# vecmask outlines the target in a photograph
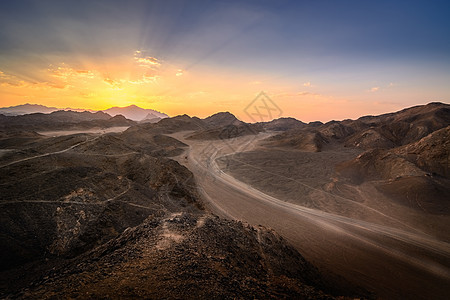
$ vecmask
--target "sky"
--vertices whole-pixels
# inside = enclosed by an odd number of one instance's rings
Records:
[[[255,1],[133,1],[60,0],[0,1],[0,107],[30,103],[97,110],[134,104],[144,108],[151,108],[171,115],[186,114],[204,117],[220,111],[229,111],[245,121],[259,121],[277,117],[294,117],[303,121],[329,121],[378,114],[436,101],[450,103],[450,1],[367,1],[363,0]]]

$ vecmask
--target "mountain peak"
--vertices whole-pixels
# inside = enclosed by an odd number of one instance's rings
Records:
[[[144,109],[134,104],[130,104],[132,105],[124,106],[115,106],[108,109]]]
[[[212,115],[204,119],[204,121],[207,125],[212,126],[220,126],[233,125],[237,125],[242,124],[242,121],[238,120],[234,115],[227,111],[225,112],[220,112]]]
[[[169,116],[168,115],[157,111],[152,109],[145,109],[133,104],[125,107],[114,107],[107,109],[103,111],[113,116],[121,114],[122,115],[129,119],[137,121],[145,120],[146,118],[149,114],[153,115],[157,118],[166,118]]]

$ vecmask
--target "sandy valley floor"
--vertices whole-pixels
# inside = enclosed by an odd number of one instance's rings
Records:
[[[267,137],[267,133],[261,134],[255,138],[250,136],[223,141],[195,141],[184,139],[185,133],[179,133],[174,136],[190,146],[189,151],[177,158],[194,173],[205,200],[214,213],[226,217],[245,221],[255,225],[263,225],[274,229],[291,242],[305,257],[324,270],[330,271],[382,296],[402,298],[445,297],[450,281],[450,255],[447,232],[449,216],[432,216],[409,209],[386,199],[370,184],[352,186],[334,177],[334,164],[349,159],[359,154],[354,150],[314,153],[278,151],[259,149],[257,141]]]

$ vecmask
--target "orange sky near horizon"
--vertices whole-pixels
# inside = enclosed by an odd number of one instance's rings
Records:
[[[134,104],[140,107],[153,109],[166,113],[171,116],[182,114],[201,117],[205,117],[220,111],[230,111],[243,121],[254,121],[246,113],[246,109],[261,91],[265,91],[279,109],[273,116],[267,116],[256,121],[265,121],[280,116],[293,117],[306,122],[318,120],[327,121],[334,119],[356,118],[363,115],[385,113],[403,108],[401,102],[380,102],[380,93],[395,94],[395,84],[361,91],[365,100],[358,100],[359,95],[335,96],[321,92],[324,87],[308,81],[302,82],[294,82],[284,79],[274,79],[268,74],[239,73],[210,67],[200,67],[190,70],[184,70],[176,64],[160,60],[143,51],[136,50],[132,55],[116,57],[113,62],[73,64],[62,62],[50,65],[44,69],[36,70],[37,78],[28,78],[0,71],[0,91],[2,107],[29,103],[64,108],[68,107],[97,110],[101,110],[116,106],[122,107]]]

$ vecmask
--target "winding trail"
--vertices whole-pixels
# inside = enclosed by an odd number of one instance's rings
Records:
[[[256,189],[223,172],[216,163],[216,158],[248,149],[250,144],[255,144],[255,140],[235,139],[233,147],[220,141],[214,143],[214,151],[205,152],[206,147],[211,148],[211,144],[206,141],[195,141],[183,139],[182,134],[173,135],[190,146],[186,159],[181,160],[194,174],[200,190],[211,211],[216,214],[227,218],[245,221],[253,225],[263,225],[274,229],[288,240],[310,261],[321,269],[323,273],[333,273],[346,279],[352,283],[363,287],[384,299],[447,299],[450,292],[450,245],[431,236],[415,231],[410,231],[359,220],[304,207],[279,200]]]
[[[77,147],[86,143],[94,141],[101,137],[102,136],[98,136],[91,139],[87,138],[86,139],[85,141],[77,143],[65,149],[57,151],[51,152],[46,153],[30,157],[25,158],[15,161],[0,166],[0,168],[2,168],[19,163],[26,161],[44,157],[57,154],[61,154],[69,151]]]
[[[115,201],[131,206],[139,208],[147,209],[151,209],[153,208],[141,205],[126,201],[118,199],[128,193],[132,187],[131,181],[127,179],[127,188],[123,191],[116,195],[110,198],[103,201],[91,202],[74,201],[72,200],[68,201],[64,201],[62,198],[57,200],[28,200],[0,201],[0,207],[4,205],[20,203],[32,203],[49,204],[68,205],[77,204],[75,205],[94,206],[105,206],[107,203]]]

